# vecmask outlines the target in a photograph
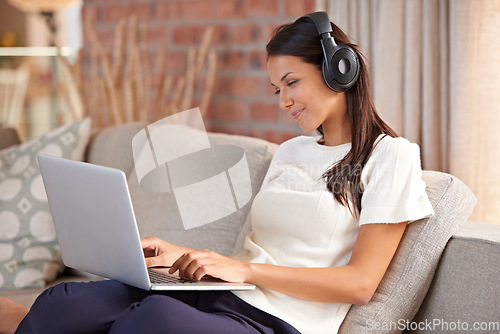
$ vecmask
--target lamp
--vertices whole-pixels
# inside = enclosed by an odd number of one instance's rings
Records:
[[[53,12],[64,8],[73,3],[81,2],[81,0],[7,0],[11,5],[24,12]]]

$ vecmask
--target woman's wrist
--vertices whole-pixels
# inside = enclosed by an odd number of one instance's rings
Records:
[[[247,267],[246,271],[245,282],[259,286],[260,286],[264,283],[263,279],[267,275],[266,271],[267,267],[270,267],[270,265],[263,264],[257,263],[247,263]]]
[[[254,277],[253,271],[254,273],[255,263],[243,262],[244,272],[244,277],[243,281],[246,283],[251,283],[252,285],[254,281],[253,277]]]

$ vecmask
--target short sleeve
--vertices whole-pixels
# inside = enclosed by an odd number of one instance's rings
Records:
[[[420,150],[418,145],[414,144],[403,138],[393,138],[385,135],[375,147],[361,174],[361,187],[363,191],[359,224],[361,225],[373,223],[398,223],[406,221],[410,222],[431,216],[434,212],[425,190],[426,186],[422,178],[422,172],[420,160]]]

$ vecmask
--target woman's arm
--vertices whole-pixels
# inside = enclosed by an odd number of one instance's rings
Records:
[[[170,273],[179,270],[180,276],[192,279],[200,279],[205,275],[209,275],[229,281],[238,281],[252,283],[259,286],[311,301],[349,303],[361,305],[366,304],[372,297],[393,257],[406,227],[406,222],[397,224],[368,224],[361,226],[349,263],[340,267],[316,268],[297,268],[240,262],[209,251],[197,251],[184,253],[172,266]]]

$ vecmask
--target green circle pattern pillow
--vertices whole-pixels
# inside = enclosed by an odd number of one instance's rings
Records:
[[[57,275],[64,268],[59,254],[56,236],[45,191],[36,156],[39,153],[75,160],[83,160],[90,133],[91,123],[89,117],[58,128],[36,139],[0,151],[0,288],[24,288],[42,287],[47,283],[53,280]]]

